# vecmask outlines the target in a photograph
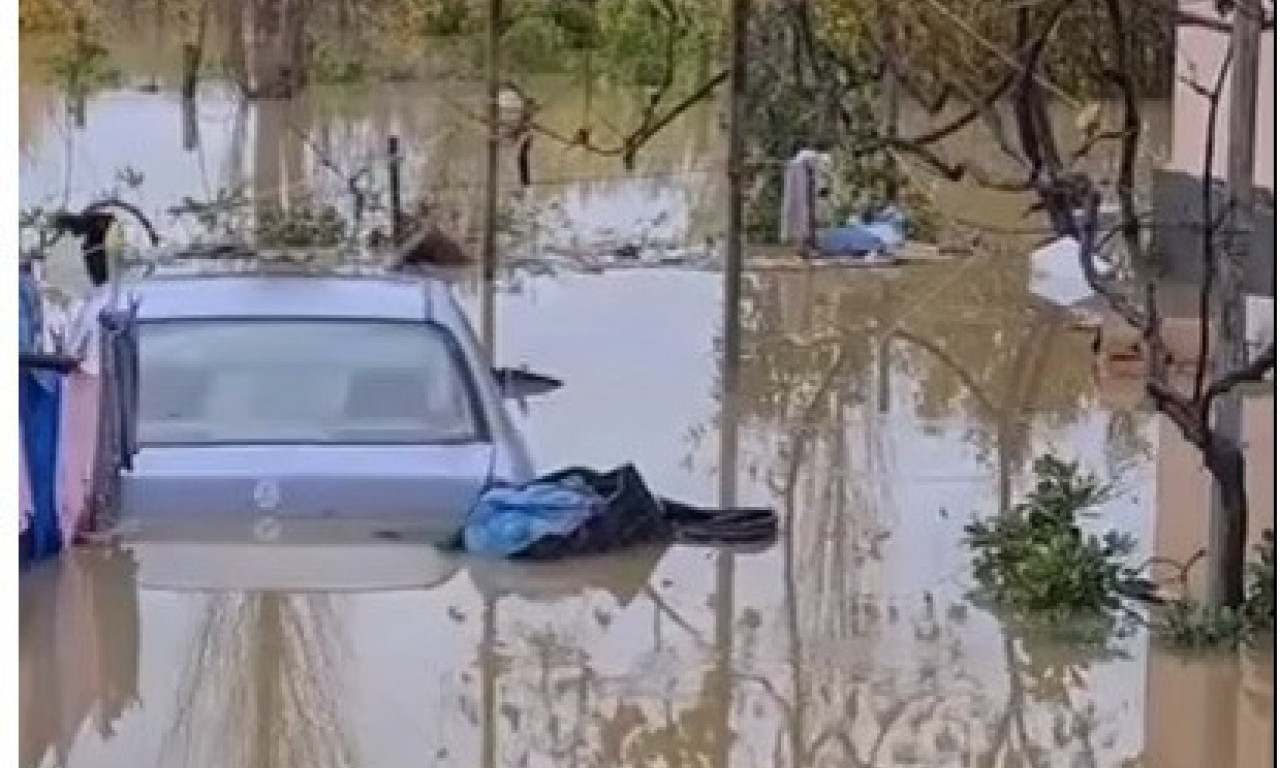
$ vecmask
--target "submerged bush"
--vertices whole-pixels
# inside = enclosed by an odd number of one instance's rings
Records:
[[[1108,498],[1109,490],[1096,476],[1081,471],[1078,465],[1044,455],[1034,462],[1035,486],[1025,500],[1006,513],[988,521],[976,520],[965,527],[965,544],[974,552],[973,563],[979,599],[1014,613],[1019,619],[1045,619],[1109,617],[1137,584],[1135,571],[1125,563],[1134,545],[1132,538],[1112,530],[1101,536],[1084,532],[1080,519],[1096,514],[1089,511]]]
[[[1116,628],[1116,617],[1126,598],[1150,598],[1150,586],[1127,561],[1134,545],[1132,538],[1112,530],[1101,535],[1085,533],[1080,520],[1096,515],[1091,510],[1107,498],[1110,490],[1092,474],[1082,472],[1077,465],[1045,455],[1034,462],[1035,485],[1024,501],[1008,512],[989,521],[976,520],[965,527],[965,543],[972,552],[978,600],[1007,612],[1015,624],[1038,626],[1086,640],[1109,634]],[[1264,646],[1275,634],[1275,535],[1267,530],[1248,564],[1245,602],[1237,608],[1211,608],[1195,600],[1181,599],[1162,604],[1154,613],[1151,625],[1154,635],[1170,646],[1188,650],[1227,649]]]
[[[1276,595],[1276,572],[1275,567],[1276,547],[1274,530],[1263,531],[1261,542],[1255,548],[1255,558],[1248,566],[1246,590],[1245,616],[1256,630],[1274,633],[1275,627]]]
[[[1168,645],[1185,650],[1229,649],[1267,645],[1275,632],[1275,538],[1273,530],[1263,532],[1262,540],[1255,548],[1254,557],[1248,565],[1245,602],[1238,608],[1213,609],[1194,600],[1184,599],[1173,601],[1159,612],[1154,627],[1155,634]]]
[[[274,206],[259,212],[255,235],[259,246],[276,248],[332,247],[342,244],[347,233],[347,224],[343,217],[333,206],[325,205],[315,207],[304,203],[284,210]]]

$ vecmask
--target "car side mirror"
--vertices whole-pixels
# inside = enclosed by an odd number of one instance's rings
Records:
[[[503,368],[496,368],[493,372],[497,382],[499,390],[504,398],[522,400],[526,398],[546,394],[562,387],[563,382],[555,378],[541,374],[534,373],[525,369]]]

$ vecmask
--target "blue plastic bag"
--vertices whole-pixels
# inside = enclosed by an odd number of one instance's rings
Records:
[[[467,552],[494,557],[510,557],[526,551],[539,541],[550,536],[568,536],[581,528],[588,521],[602,514],[606,508],[605,499],[584,484],[564,482],[551,483],[535,482],[522,486],[499,486],[485,491],[477,501],[469,515],[463,530],[463,545]]]
[[[819,231],[817,246],[822,253],[832,255],[855,255],[889,253],[901,248],[906,242],[906,219],[898,209],[890,206],[873,215],[859,219],[852,219],[844,226]]]

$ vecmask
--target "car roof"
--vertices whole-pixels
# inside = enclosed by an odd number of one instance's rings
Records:
[[[368,319],[398,321],[450,320],[452,301],[447,284],[436,278],[384,275],[371,276],[295,275],[175,275],[147,277],[128,286],[127,292],[138,304],[138,317],[142,321],[231,317],[333,319]]]

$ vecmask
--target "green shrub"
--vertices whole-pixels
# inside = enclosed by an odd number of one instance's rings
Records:
[[[255,234],[258,244],[264,247],[284,248],[297,247],[332,247],[342,244],[347,233],[347,223],[340,213],[330,205],[315,206],[300,204],[286,211],[273,207],[259,212]]]
[[[1226,608],[1215,610],[1195,601],[1183,599],[1171,602],[1161,609],[1154,627],[1155,635],[1168,645],[1185,650],[1199,650],[1221,648],[1235,648],[1248,643],[1250,636],[1249,628],[1243,611]]]
[[[1101,537],[1084,532],[1079,522],[1108,497],[1109,489],[1094,476],[1081,471],[1075,463],[1067,463],[1045,454],[1034,462],[1035,486],[1025,500],[1006,513],[989,521],[975,520],[966,527],[965,544],[974,552],[973,563],[979,599],[1016,614],[1016,618],[1053,620],[1070,616],[1110,616],[1136,584],[1135,573],[1125,562],[1134,545],[1132,538],[1111,530]]]
[[[1244,612],[1248,621],[1257,631],[1274,633],[1275,625],[1276,594],[1275,590],[1276,580],[1275,559],[1276,555],[1274,530],[1263,531],[1261,542],[1255,548],[1256,559],[1248,565]]]
[[[1170,646],[1186,650],[1231,649],[1268,645],[1275,632],[1275,541],[1274,531],[1263,532],[1262,540],[1255,548],[1255,557],[1247,564],[1245,601],[1238,609],[1226,608],[1214,609],[1193,600],[1185,599],[1172,602],[1160,610],[1154,623],[1154,631],[1157,637]]]

